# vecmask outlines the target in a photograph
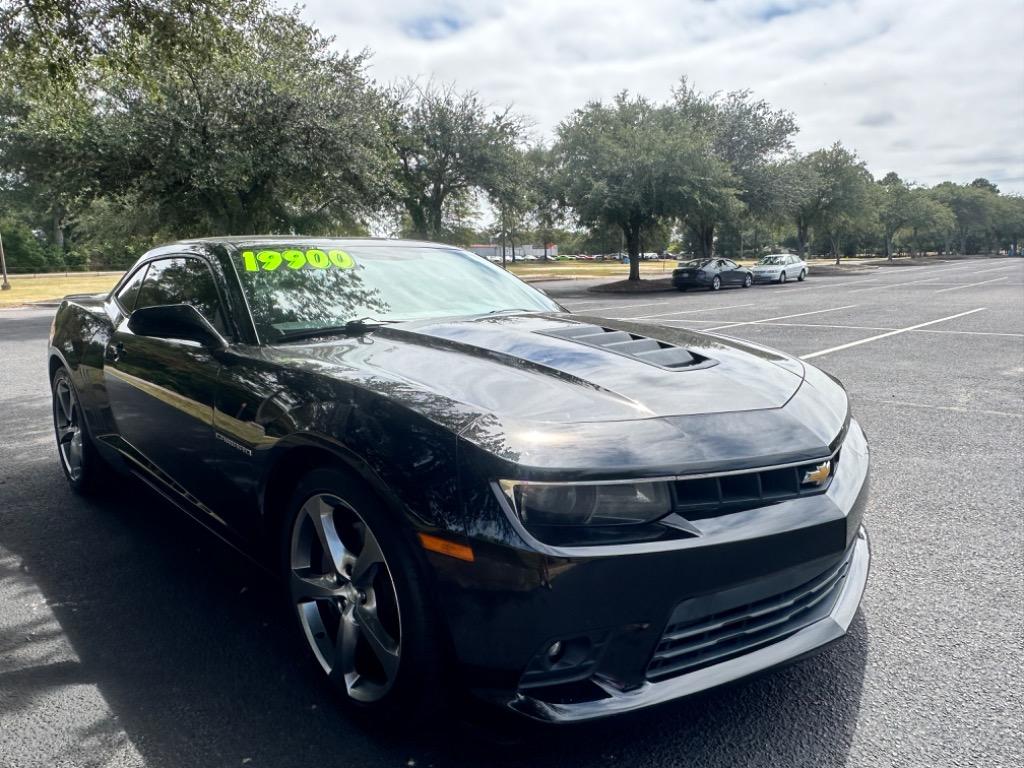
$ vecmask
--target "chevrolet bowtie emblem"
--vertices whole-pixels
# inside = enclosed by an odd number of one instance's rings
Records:
[[[829,478],[831,471],[831,461],[825,461],[812,470],[805,472],[802,482],[804,485],[808,484],[821,485]]]

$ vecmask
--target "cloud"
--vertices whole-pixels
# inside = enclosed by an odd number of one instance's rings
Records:
[[[309,0],[303,17],[337,38],[338,48],[374,50],[371,73],[384,82],[411,75],[453,80],[500,107],[510,104],[533,119],[539,136],[550,140],[560,119],[590,99],[607,99],[623,88],[662,100],[684,74],[702,91],[752,89],[756,95],[795,113],[801,129],[795,143],[806,152],[838,140],[857,150],[877,177],[891,170],[910,180],[931,184],[947,179],[964,182],[979,176],[1002,179],[1003,190],[1024,193],[1024,56],[1019,52],[1024,16],[1019,0],[991,0],[966,7],[956,0],[684,0],[504,0],[394,1],[382,4],[351,0]]]
[[[876,127],[888,125],[896,121],[896,117],[892,111],[885,110],[863,114],[858,121],[858,125],[870,127]]]

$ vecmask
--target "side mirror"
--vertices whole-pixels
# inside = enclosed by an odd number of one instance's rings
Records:
[[[136,335],[158,338],[195,341],[208,348],[218,348],[224,345],[223,339],[209,321],[192,306],[185,304],[154,306],[136,309],[131,315],[128,321],[128,328]]]

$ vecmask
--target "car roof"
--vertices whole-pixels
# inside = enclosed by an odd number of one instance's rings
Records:
[[[309,243],[339,247],[404,245],[409,246],[443,248],[458,247],[447,244],[427,241],[384,238],[292,235],[267,235],[223,236],[185,239],[169,245],[201,246],[218,244],[238,248],[255,247],[272,244]]]

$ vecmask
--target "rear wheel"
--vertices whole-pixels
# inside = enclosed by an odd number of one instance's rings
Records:
[[[743,285],[744,288],[749,288],[752,284],[752,277],[750,274],[746,274],[744,278]]]
[[[711,290],[716,291],[720,290],[721,286],[721,281],[720,277],[716,275],[713,279],[711,286]]]
[[[80,494],[92,494],[100,491],[110,473],[109,467],[99,453],[88,431],[79,398],[67,369],[61,366],[55,373],[51,382],[53,419],[60,463],[71,489]]]
[[[427,582],[406,534],[397,527],[377,496],[344,472],[327,468],[310,471],[294,491],[284,532],[284,562],[292,613],[316,662],[351,711],[376,721],[400,714],[424,713],[428,700],[435,708],[444,693],[441,684],[442,654],[423,585]]]
[[[787,282],[787,276],[785,272],[786,271],[784,271],[780,273],[778,283],[783,284]]]
[[[798,277],[798,281],[804,281],[807,273],[805,269],[800,271],[800,273]]]

